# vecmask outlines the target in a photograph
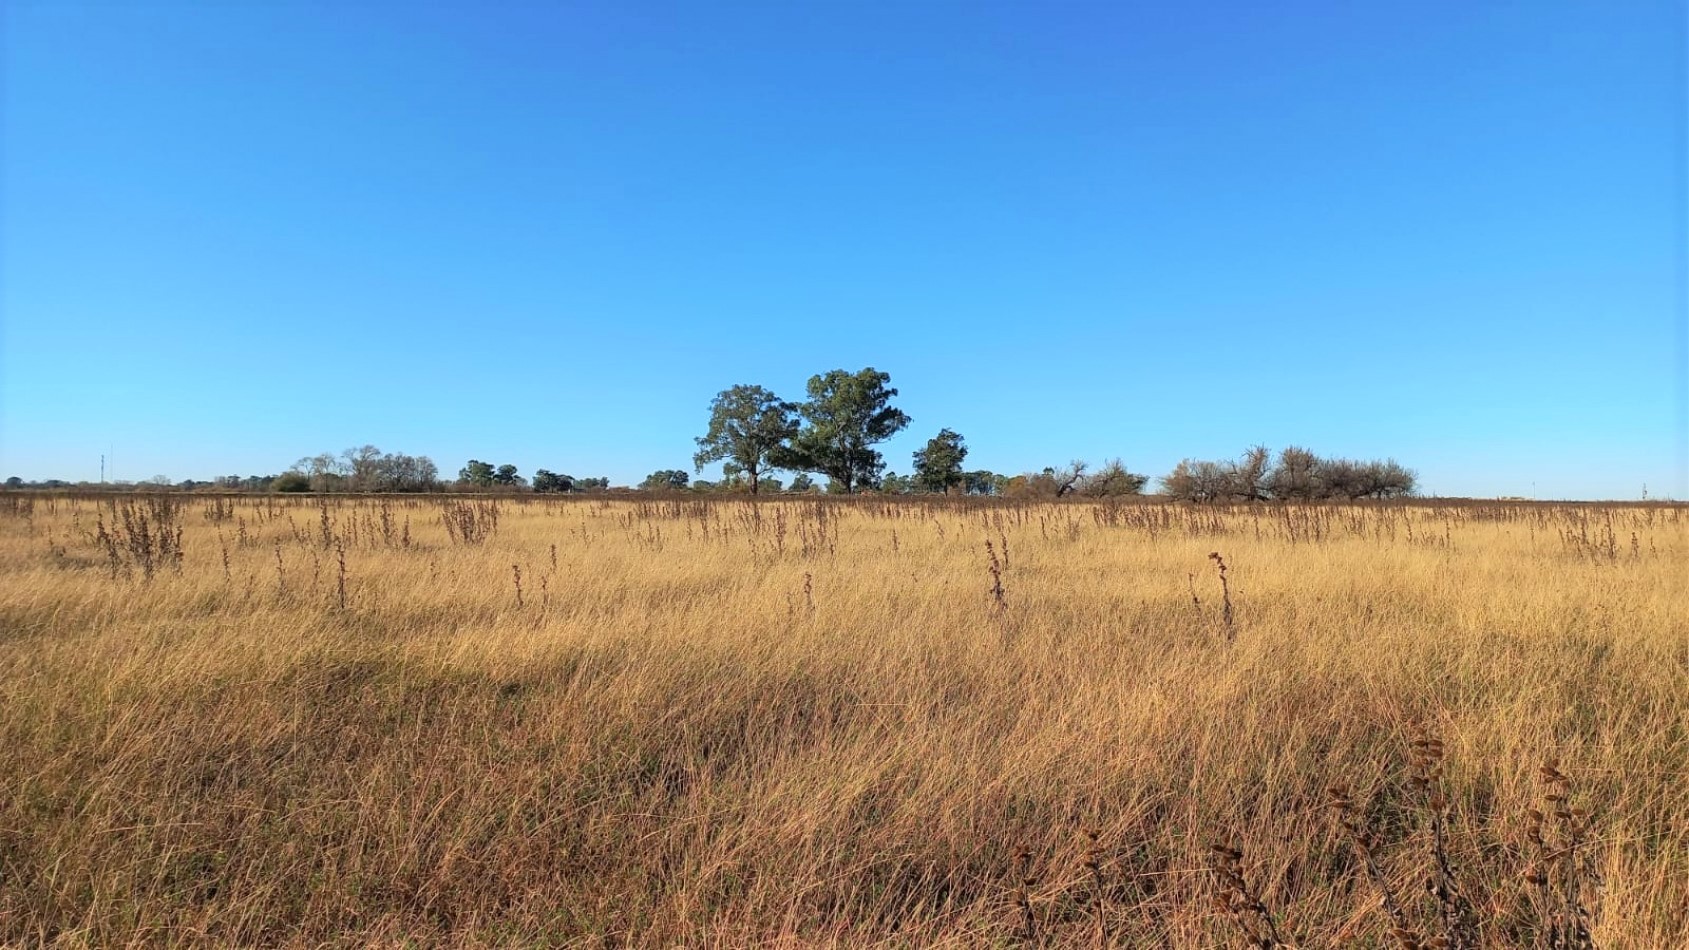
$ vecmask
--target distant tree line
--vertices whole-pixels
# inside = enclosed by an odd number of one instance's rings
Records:
[[[808,493],[957,494],[1031,499],[1104,498],[1143,495],[1150,477],[1130,471],[1118,457],[1094,468],[1081,460],[1012,477],[966,466],[969,448],[960,432],[945,427],[913,454],[911,474],[889,473],[877,446],[907,428],[911,418],[890,401],[898,395],[887,374],[870,367],[854,372],[838,369],[810,377],[803,402],[790,402],[760,385],[736,385],[718,393],[710,405],[706,432],[694,440],[693,472],[721,462],[721,480],[694,480],[686,469],[660,469],[649,474],[636,488],[656,492]],[[145,484],[159,488],[294,492],[530,492],[551,494],[609,490],[608,478],[579,478],[542,468],[526,479],[515,464],[470,459],[448,483],[430,457],[388,452],[368,445],[304,458],[279,476],[222,476],[212,482],[171,482],[162,475]],[[1302,447],[1285,447],[1274,461],[1267,447],[1255,446],[1237,460],[1183,460],[1158,481],[1163,496],[1191,502],[1389,498],[1416,494],[1417,475],[1392,459],[1366,461],[1321,457]],[[57,481],[31,484],[13,476],[6,488],[96,487]],[[789,485],[772,476],[774,471],[794,474]]]
[[[1182,460],[1161,482],[1163,494],[1177,499],[1200,502],[1270,500],[1306,500],[1409,497],[1417,492],[1417,474],[1392,459],[1361,461],[1339,458],[1322,458],[1302,447],[1286,447],[1272,464],[1268,448],[1256,445],[1235,461]]]
[[[791,490],[812,490],[811,474],[827,478],[827,491],[847,494],[867,490],[890,494],[972,494],[1030,498],[1113,497],[1142,494],[1151,480],[1114,459],[1093,470],[1084,460],[1012,477],[965,467],[968,448],[960,433],[945,427],[912,456],[912,474],[887,473],[882,455],[874,447],[909,426],[909,416],[890,404],[899,391],[889,386],[890,376],[871,367],[853,373],[840,369],[809,378],[806,401],[788,402],[763,386],[743,384],[721,391],[712,402],[706,432],[695,440],[694,471],[720,461],[724,478],[719,482],[690,482],[686,471],[665,468],[652,473],[638,487],[654,491],[780,491],[782,486],[768,474],[777,470],[800,473]],[[1359,462],[1342,458],[1323,459],[1300,447],[1285,448],[1274,466],[1267,448],[1256,446],[1235,463],[1186,459],[1159,480],[1164,495],[1199,502],[1282,499],[1383,498],[1415,494],[1417,476],[1393,460]]]
[[[271,474],[267,475],[226,475],[207,480],[186,479],[174,481],[163,474],[139,481],[120,479],[105,481],[70,481],[56,478],[30,481],[14,476],[7,478],[3,484],[4,489],[17,490],[69,490],[93,492],[104,491],[120,492],[141,489],[149,491],[229,491],[261,493],[288,489],[284,475]]]
[[[302,458],[288,471],[277,477],[279,491],[356,492],[426,492],[438,490],[440,486],[438,468],[428,456],[413,456],[401,453],[384,453],[374,445],[367,445],[347,449],[338,455],[328,453]]]
[[[443,481],[434,462],[426,456],[385,454],[370,444],[357,449],[349,449],[337,456],[326,454],[301,459],[291,471],[278,477],[290,485],[276,490],[375,492],[505,492],[568,493],[608,489],[610,479],[601,477],[578,478],[544,469],[536,470],[531,481],[521,475],[518,466],[509,463],[497,464],[470,458],[459,471],[455,481]]]
[[[531,480],[520,475],[518,466],[508,463],[496,465],[471,458],[460,471],[458,479],[450,488],[456,491],[519,491],[525,489],[538,493],[567,493],[604,490],[610,487],[608,478],[596,477],[580,478],[543,469],[536,470]]]
[[[610,479],[603,477],[576,478],[570,475],[554,473],[545,469],[538,469],[532,480],[532,490],[539,493],[560,493],[601,491],[610,488]]]

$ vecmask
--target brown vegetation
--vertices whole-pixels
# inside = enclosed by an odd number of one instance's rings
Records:
[[[854,500],[70,497],[0,495],[0,944],[498,944],[586,946],[927,945],[1664,947],[1689,945],[1689,516],[1683,508],[1519,505],[1263,506]]]

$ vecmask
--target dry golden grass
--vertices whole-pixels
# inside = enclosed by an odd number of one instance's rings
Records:
[[[0,943],[70,945],[542,944],[584,946],[1010,946],[1031,939],[1047,945],[1222,946],[1243,940],[1209,849],[1219,842],[1243,851],[1235,866],[1295,947],[1388,946],[1388,922],[1326,789],[1340,784],[1375,831],[1381,872],[1430,933],[1428,826],[1412,786],[1416,736],[1442,741],[1450,858],[1490,946],[1530,945],[1545,911],[1532,899],[1529,809],[1543,803],[1542,762],[1557,758],[1576,805],[1591,807],[1591,930],[1602,948],[1689,946],[1689,515],[1681,508],[1468,507],[1194,508],[785,501],[503,500],[484,544],[454,543],[441,514],[460,500],[189,500],[147,580],[110,501],[0,497]],[[1226,564],[1235,626],[1225,627],[1214,551]]]

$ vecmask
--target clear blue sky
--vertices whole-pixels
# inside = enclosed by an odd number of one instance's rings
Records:
[[[1409,463],[1436,495],[1689,496],[1683,466],[1685,21],[1680,2],[1082,3],[96,3],[5,1],[0,172],[0,476],[94,478],[109,446],[120,478],[278,472],[300,456],[364,443],[431,456],[450,474],[472,457],[634,482],[655,468],[686,467],[715,392],[757,382],[795,399],[812,373],[870,365],[889,372],[914,425],[884,449],[893,470],[942,426],[965,434],[972,465],[1013,473],[1081,457],[1160,475],[1182,457],[1232,457],[1254,442]]]

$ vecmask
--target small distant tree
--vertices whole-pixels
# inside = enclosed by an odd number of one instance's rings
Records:
[[[323,453],[318,455],[305,457],[296,462],[292,470],[302,473],[309,479],[309,490],[320,492],[334,492],[346,490],[346,470],[342,461],[331,453]]]
[[[1042,473],[1048,480],[1052,493],[1056,497],[1063,497],[1078,490],[1085,480],[1090,465],[1085,460],[1075,460],[1063,469],[1045,468]]]
[[[1334,458],[1320,460],[1319,470],[1321,477],[1322,497],[1328,498],[1357,499],[1365,496],[1368,490],[1363,463],[1343,458]]]
[[[9,489],[17,489],[22,487],[24,483],[20,476],[12,476],[6,479],[5,486]]]
[[[485,488],[491,487],[494,483],[495,467],[490,463],[472,459],[459,471],[459,481],[478,487]]]
[[[348,448],[342,453],[340,470],[346,477],[347,489],[353,491],[370,491],[380,489],[381,464],[384,457],[380,449],[370,443],[360,447]]]
[[[1393,459],[1387,460],[1366,462],[1361,468],[1359,486],[1365,492],[1361,497],[1384,498],[1412,496],[1417,492],[1417,474],[1402,466]]]
[[[1358,462],[1341,460],[1339,482],[1344,486],[1346,498],[1385,498],[1411,494],[1416,490],[1416,476],[1392,460]]]
[[[1112,497],[1136,495],[1141,494],[1148,481],[1148,476],[1130,472],[1120,459],[1116,458],[1105,463],[1095,472],[1083,479],[1079,486],[1080,493],[1094,497]]]
[[[717,482],[693,480],[690,485],[694,491],[702,490],[729,493],[752,493],[752,483],[748,478],[745,470],[733,462],[727,462],[722,465],[723,478]],[[766,475],[759,477],[757,484],[762,493],[779,492],[783,489],[781,479]]]
[[[683,490],[687,488],[690,476],[687,472],[680,470],[659,470],[646,477],[639,487],[645,490]]]
[[[880,482],[880,491],[887,494],[895,494],[899,495],[910,494],[918,488],[917,478],[899,475],[894,472],[888,472]]]
[[[962,489],[966,494],[975,495],[1003,495],[1010,478],[985,470],[976,470],[962,473]]]
[[[718,393],[712,404],[707,434],[696,439],[698,450],[694,457],[695,468],[700,473],[707,464],[725,460],[747,479],[749,492],[759,493],[763,474],[771,467],[770,458],[798,432],[794,407],[763,387],[752,385],[738,385]]]
[[[1231,467],[1229,492],[1236,497],[1248,500],[1263,500],[1267,498],[1268,469],[1271,456],[1267,446],[1257,445],[1248,450],[1240,461]]]
[[[375,463],[371,480],[365,484],[368,489],[386,492],[420,492],[433,491],[439,489],[438,468],[428,456],[412,456],[400,453],[381,456]]]
[[[1264,500],[1267,496],[1269,452],[1263,445],[1251,448],[1238,462],[1183,459],[1161,482],[1163,493],[1176,499],[1199,502],[1212,502],[1230,500]]]
[[[295,493],[311,492],[311,478],[300,471],[288,471],[277,476],[270,482],[270,489],[276,492]]]
[[[1212,461],[1184,459],[1180,461],[1170,473],[1161,479],[1163,493],[1175,499],[1197,502],[1211,502],[1225,499],[1230,495],[1231,487],[1230,474],[1224,464]]]
[[[1265,488],[1273,498],[1285,500],[1310,500],[1322,497],[1325,490],[1320,469],[1320,460],[1312,451],[1296,446],[1290,446],[1281,450],[1276,463],[1265,479]]]
[[[945,427],[921,449],[913,453],[914,471],[913,480],[918,490],[935,493],[948,493],[963,484],[963,464],[968,452],[962,436]]]
[[[525,482],[518,474],[518,467],[512,464],[504,464],[497,467],[493,475],[493,482],[497,485],[503,487],[517,487]]]
[[[791,493],[808,493],[815,491],[815,484],[809,474],[805,473],[799,473],[793,478],[792,482],[787,491]]]
[[[1004,486],[1004,493],[1012,497],[1025,498],[1055,498],[1064,497],[1077,491],[1082,484],[1089,469],[1088,463],[1082,460],[1075,460],[1063,468],[1047,467],[1037,473],[1029,473],[1008,479]]]
[[[343,461],[330,453],[324,453],[314,456],[308,456],[301,459],[295,464],[294,469],[303,473],[313,479],[327,475],[346,476],[349,471]]]
[[[571,491],[574,486],[574,481],[569,475],[560,475],[545,469],[538,469],[532,479],[532,489],[538,493],[565,493]]]

